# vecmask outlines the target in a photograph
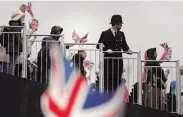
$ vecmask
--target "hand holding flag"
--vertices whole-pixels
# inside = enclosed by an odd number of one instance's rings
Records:
[[[38,30],[39,22],[37,19],[32,19],[29,24],[31,28],[33,31],[37,31]]]
[[[164,52],[161,57],[160,60],[167,60],[167,61],[171,60],[172,52],[172,48],[169,47],[167,43],[161,43],[163,44],[159,44],[164,48]]]
[[[26,7],[27,12],[32,16],[33,19],[34,17],[34,15],[32,11],[32,5],[30,1]]]
[[[26,5],[24,4],[23,3],[20,7],[20,12],[21,10],[24,14],[26,10]]]

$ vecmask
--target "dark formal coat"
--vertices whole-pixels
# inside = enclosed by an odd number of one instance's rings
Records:
[[[114,91],[120,83],[121,82],[121,78],[123,71],[123,66],[122,53],[107,53],[105,52],[104,55],[104,86],[105,90],[110,90]],[[103,51],[107,51],[109,49],[111,49],[113,51],[128,51],[129,49],[129,47],[126,41],[124,33],[125,32],[117,31],[117,34],[114,36],[111,30],[112,29],[108,29],[108,30],[102,32],[102,33],[98,42],[98,43],[102,43],[104,45],[103,50]],[[99,45],[97,45],[98,50],[99,49]]]

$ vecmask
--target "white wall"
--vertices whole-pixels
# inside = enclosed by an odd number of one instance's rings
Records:
[[[183,63],[182,46],[183,32],[183,17],[182,13],[183,9],[183,2],[135,2],[124,2],[119,2],[32,2],[33,6],[33,10],[36,18],[40,21],[39,34],[50,34],[50,28],[54,25],[59,25],[64,28],[65,40],[67,42],[73,42],[71,34],[74,29],[82,36],[87,32],[89,32],[88,41],[90,43],[97,43],[97,42],[102,31],[107,29],[111,26],[109,24],[111,16],[114,14],[121,14],[123,18],[124,24],[122,29],[125,33],[127,41],[130,47],[134,51],[142,51],[143,54],[146,49],[153,47],[158,47],[158,53],[160,56],[163,51],[159,46],[159,43],[166,42],[173,47],[173,53],[172,60],[180,60],[180,63]],[[18,8],[21,4],[26,2],[1,2],[0,6],[1,12],[0,25],[7,24],[9,19],[10,19],[10,15],[13,10]]]

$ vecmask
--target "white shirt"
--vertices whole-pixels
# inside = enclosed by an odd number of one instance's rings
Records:
[[[112,27],[111,30],[114,36],[116,35],[114,34],[118,31],[115,31]]]

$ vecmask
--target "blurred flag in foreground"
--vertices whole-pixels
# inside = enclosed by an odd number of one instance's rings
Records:
[[[87,85],[87,83],[84,79],[79,73],[69,66],[69,64],[65,59],[60,52],[60,48],[57,44],[53,44],[51,50],[51,57],[52,69],[50,73],[50,77],[49,85],[45,92],[42,94],[41,99],[41,105],[42,111],[45,117],[121,117],[123,112],[122,113],[124,106],[123,101],[121,100],[124,96],[124,87],[120,86],[116,92],[116,93],[107,94],[101,93],[97,91],[92,91],[91,87]]]

